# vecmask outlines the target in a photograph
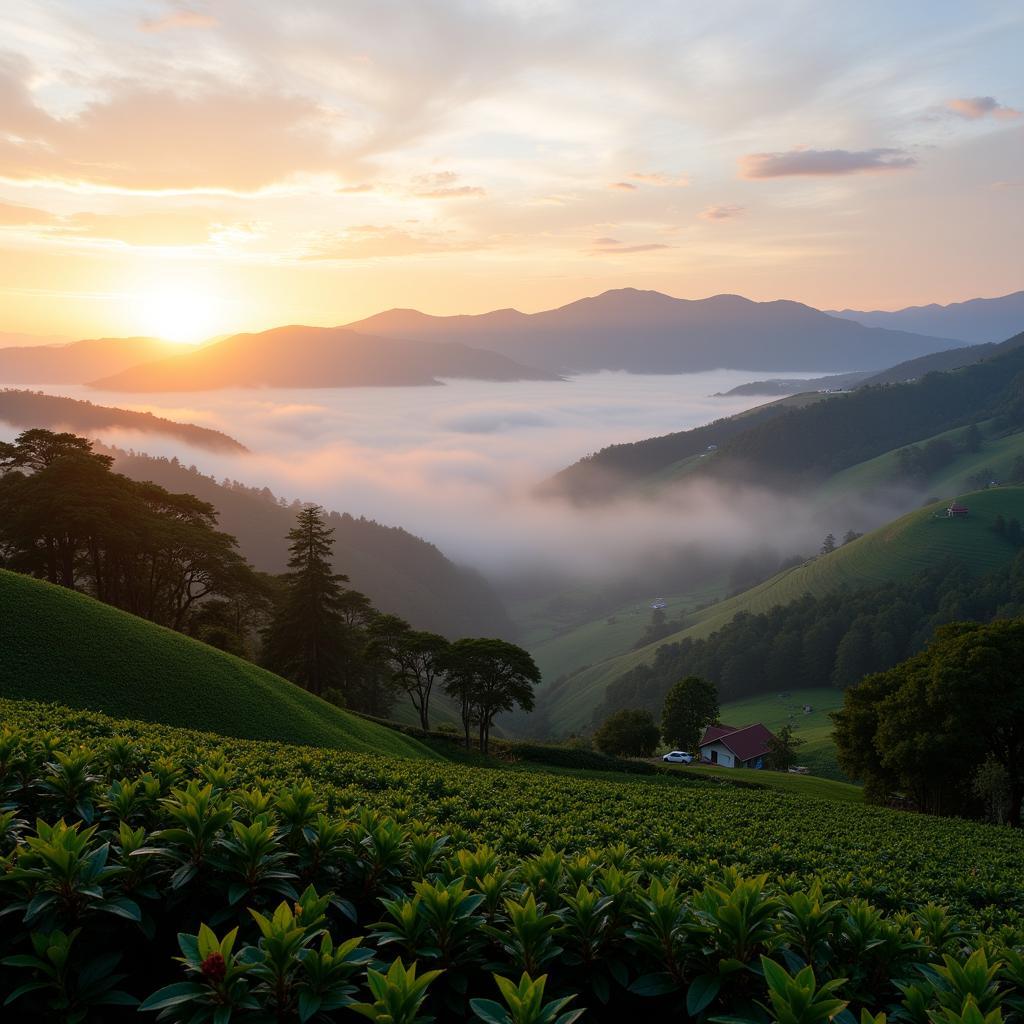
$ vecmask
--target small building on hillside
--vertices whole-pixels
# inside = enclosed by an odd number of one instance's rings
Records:
[[[764,768],[770,751],[770,742],[775,736],[763,725],[759,723],[738,728],[722,724],[707,726],[699,745],[700,755],[703,762],[729,767]]]
[[[948,507],[946,510],[946,516],[950,518],[959,517],[966,517],[969,513],[968,507],[961,504],[954,500]]]

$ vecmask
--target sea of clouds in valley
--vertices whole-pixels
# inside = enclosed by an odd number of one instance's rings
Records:
[[[691,486],[672,496],[616,502],[603,508],[578,508],[533,496],[535,485],[580,457],[612,443],[632,441],[706,423],[765,401],[747,396],[714,397],[753,376],[740,370],[684,375],[634,375],[605,372],[558,382],[496,383],[454,380],[437,387],[236,390],[137,395],[63,386],[44,389],[106,405],[136,409],[225,431],[251,449],[252,455],[226,455],[190,448],[172,438],[113,429],[99,433],[104,443],[178,458],[208,474],[271,488],[275,493],[401,526],[432,541],[452,557],[496,576],[556,568],[598,580],[642,559],[694,542],[729,553],[764,544],[766,537],[780,550],[805,550],[820,527],[798,503],[754,490],[724,492],[713,485]]]

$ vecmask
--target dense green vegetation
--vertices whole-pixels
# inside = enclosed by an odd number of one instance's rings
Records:
[[[994,529],[999,516],[1019,516],[1024,508],[1024,487],[1001,487],[962,496],[971,513],[964,519],[946,519],[942,501],[918,510],[833,551],[785,571],[743,593],[685,616],[684,629],[644,648],[597,663],[540,690],[534,727],[556,735],[586,728],[619,707],[644,707],[657,712],[669,685],[691,672],[718,682],[723,701],[795,688],[855,682],[863,673],[887,667],[923,646],[935,625],[955,619],[1008,614],[1021,600],[1017,575],[1010,569],[1020,550]],[[857,633],[840,660],[840,646],[850,631]]]
[[[932,813],[984,816],[1019,827],[1024,797],[1024,686],[1020,677],[1024,658],[1024,620],[1003,620],[990,623],[958,622],[943,627],[924,651],[883,673],[870,675],[846,692],[842,709],[836,715],[836,740],[840,763],[850,774],[864,780],[867,798],[882,803],[898,793],[911,795],[914,805]]]
[[[0,569],[0,620],[3,624],[3,654],[0,658],[0,696],[50,701],[170,725],[213,730],[227,735],[391,753],[399,756],[428,757],[431,753],[413,739],[350,715],[253,664],[69,590]]]
[[[853,1021],[862,1009],[908,1020],[974,1021],[975,1005],[1014,1017],[1024,994],[1024,895],[1018,883],[1024,848],[1018,831],[716,783],[691,772],[637,781],[433,764],[221,738],[38,705],[1,702],[0,783],[8,809],[0,819],[0,902],[9,922],[1,937],[0,985],[12,995],[19,1021],[52,1020],[57,1006],[95,1022],[138,1018],[102,1000],[166,1002],[168,1020],[205,1020],[220,1000],[233,1006],[231,1020],[344,1020],[346,1003],[404,1002],[394,1021],[419,1020],[415,1006],[444,1020],[469,1019],[472,999],[502,999],[491,972],[513,979],[547,976],[545,1000],[572,996],[592,1020],[737,1017],[753,1021],[789,1019],[777,1009],[804,987],[848,1005]],[[413,961],[419,977],[441,970],[421,992],[410,992]],[[61,971],[46,974],[50,959],[67,953]]]

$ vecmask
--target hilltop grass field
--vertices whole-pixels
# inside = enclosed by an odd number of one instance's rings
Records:
[[[992,530],[997,516],[1024,517],[1024,486],[994,488],[960,496],[970,510],[968,517],[949,519],[944,514],[948,498],[907,514],[827,555],[817,556],[746,591],[691,614],[684,629],[643,648],[606,659],[574,674],[548,706],[552,732],[566,733],[589,727],[592,709],[599,704],[607,684],[632,668],[650,661],[661,644],[710,635],[742,611],[757,614],[807,595],[820,596],[844,587],[862,589],[893,580],[901,580],[949,560],[956,560],[978,575],[1006,565],[1017,553],[1015,546]]]
[[[59,702],[64,705],[180,727],[201,729],[236,737],[282,741],[416,758],[437,756],[412,738],[350,715],[281,678],[246,661],[75,592],[19,574],[0,570],[0,614],[3,648],[0,658],[0,697]]]
[[[545,1000],[571,996],[588,1021],[761,1019],[749,1007],[778,1000],[804,965],[850,1009],[850,1023],[864,1010],[902,1020],[951,1020],[938,1010],[969,992],[995,1005],[1020,1006],[1024,991],[1019,948],[1024,943],[1023,838],[1017,830],[871,807],[833,798],[725,785],[709,772],[684,770],[650,778],[471,766],[223,737],[29,702],[0,700],[0,786],[6,797],[0,832],[7,871],[0,877],[0,910],[11,924],[0,932],[0,983],[17,1021],[54,1020],[69,1003],[78,1020],[110,1024],[139,1019],[136,1008],[173,1010],[164,1020],[236,1020],[287,1020],[349,1020],[353,1001],[398,1000],[415,976],[425,979],[412,1013],[370,1019],[420,1021],[415,1007],[443,1022],[473,1019],[469,999],[500,999],[493,972],[512,979],[546,976]],[[56,981],[34,950],[32,934],[44,934],[63,967]],[[969,980],[941,973],[969,961]]]
[[[718,778],[727,783],[731,781],[755,784],[802,797],[811,797],[850,803],[864,803],[863,790],[857,785],[833,779],[775,771],[738,768],[724,768],[707,765],[680,766],[679,770]]]

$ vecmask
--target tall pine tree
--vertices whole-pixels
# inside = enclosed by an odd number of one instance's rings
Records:
[[[310,505],[299,512],[296,525],[288,534],[290,556],[288,564],[290,571],[282,577],[283,587],[272,622],[264,632],[264,661],[268,667],[317,695],[322,695],[328,688],[341,688],[344,682],[349,633],[344,617],[346,576],[334,573],[331,561],[334,530],[325,526],[323,508]]]

